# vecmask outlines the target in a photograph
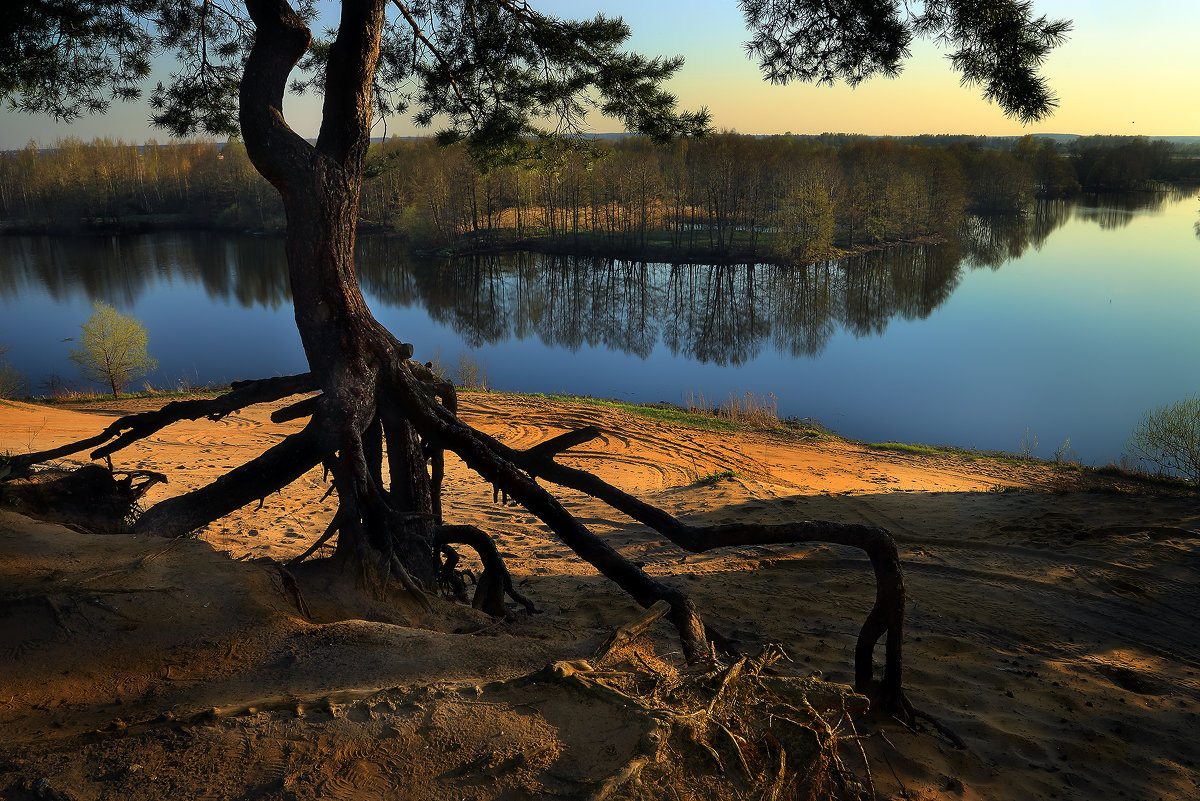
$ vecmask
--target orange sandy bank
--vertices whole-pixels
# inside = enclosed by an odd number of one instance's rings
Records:
[[[522,675],[557,659],[585,658],[608,631],[637,612],[630,599],[577,559],[524,510],[492,504],[492,491],[450,458],[446,488],[447,516],[492,532],[519,585],[544,614],[495,624],[469,611],[410,627],[374,622],[312,623],[287,604],[270,572],[244,558],[295,556],[323,531],[332,512],[321,471],[180,541],[80,534],[0,510],[0,792],[9,797],[103,798],[524,798],[596,796],[638,736],[620,710],[544,687],[542,695],[474,695],[444,688]],[[1194,733],[1200,711],[1200,515],[1195,498],[1150,496],[1115,487],[1086,492],[1078,475],[1043,466],[872,451],[851,443],[758,432],[718,433],[652,421],[605,407],[490,394],[466,394],[461,405],[464,420],[518,448],[585,424],[598,426],[605,435],[561,457],[686,519],[698,521],[828,519],[884,525],[898,538],[910,593],[906,661],[909,698],[966,746],[925,723],[915,731],[883,720],[859,721],[874,787],[883,798],[1195,798],[1200,792]],[[874,593],[868,564],[854,552],[831,546],[751,547],[687,556],[591,498],[570,491],[559,493],[568,509],[649,572],[686,587],[709,622],[749,653],[775,641],[795,660],[785,670],[849,683],[854,637]],[[171,483],[154,488],[146,503],[205,484],[298,428],[268,423],[270,407],[253,408],[221,420],[179,423],[119,454],[118,466],[162,471]],[[0,404],[0,453],[36,450],[94,434],[114,416],[156,403],[139,401],[77,409]],[[320,715],[296,701],[184,726],[171,724],[200,709],[313,697],[325,698]],[[679,659],[672,631],[661,622],[647,636],[638,657],[668,666]],[[610,797],[658,798],[648,770]],[[862,774],[857,748],[847,740],[842,758]],[[728,470],[735,477],[701,485],[695,478]]]

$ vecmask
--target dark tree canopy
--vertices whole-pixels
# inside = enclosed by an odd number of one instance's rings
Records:
[[[782,84],[797,81],[831,84],[841,80],[853,86],[874,75],[895,76],[900,72],[914,37],[930,38],[951,51],[948,56],[964,86],[981,86],[985,97],[1025,124],[1047,115],[1058,104],[1039,68],[1050,51],[1064,41],[1071,22],[1034,16],[1032,1],[1024,0],[926,0],[918,13],[901,0],[738,0],[753,38],[745,45],[749,55],[758,60],[766,80]]]
[[[620,49],[631,32],[622,20],[599,15],[589,20],[568,20],[541,13],[522,0],[393,0],[381,34],[379,58],[373,76],[374,101],[379,115],[412,110],[416,123],[444,125],[446,139],[469,134],[479,145],[509,146],[528,136],[576,132],[589,108],[621,120],[631,129],[660,139],[703,131],[709,119],[704,111],[679,113],[661,83],[680,69],[681,58],[649,58]],[[238,88],[256,29],[244,3],[237,0],[23,0],[0,18],[0,95],[20,110],[67,119],[107,111],[112,101],[139,98],[154,56],[172,52],[178,60],[173,75],[150,92],[154,123],[175,133],[235,134],[238,126]],[[1046,55],[1065,38],[1071,23],[1034,16],[1031,2],[1016,0],[928,0],[917,12],[898,0],[739,0],[752,38],[745,45],[770,82],[857,83],[876,75],[896,76],[915,36],[929,38],[944,46],[964,85],[983,87],[984,96],[1024,123],[1041,118],[1057,103],[1039,69]],[[336,29],[314,37],[290,86],[293,91],[325,91],[325,66]],[[296,0],[293,10],[306,24],[316,22],[315,0]]]
[[[442,138],[448,140],[470,134],[473,143],[495,149],[519,144],[524,138],[577,132],[588,110],[595,109],[661,141],[706,130],[707,112],[676,112],[675,99],[661,84],[682,66],[682,58],[649,58],[620,49],[631,32],[623,20],[599,15],[589,20],[566,20],[538,12],[524,1],[394,0],[381,30],[379,55],[372,78],[375,112],[382,115],[411,110],[418,125],[443,125]],[[247,3],[225,0],[34,0],[0,23],[4,54],[0,59],[0,94],[21,110],[72,120],[83,114],[106,112],[112,101],[138,98],[153,57],[174,52],[178,63],[170,79],[152,90],[153,123],[182,136],[198,131],[230,135],[238,132],[239,86],[256,30]],[[289,86],[292,92],[330,91],[326,68],[337,29],[312,38]],[[313,0],[294,3],[296,17],[309,25],[317,21]]]
[[[88,113],[107,112],[112,99],[133,100],[141,95],[141,82],[150,74],[150,60],[157,51],[158,43],[141,22],[155,11],[157,5],[167,5],[149,0],[116,3],[111,0],[39,0],[9,3],[0,17],[0,96],[22,111],[47,114],[67,121]]]
[[[467,139],[477,156],[507,160],[528,157],[542,138],[577,132],[589,109],[617,118],[629,129],[662,140],[707,130],[706,112],[679,112],[663,83],[681,67],[681,60],[649,58],[621,50],[630,32],[620,19],[564,20],[539,12],[523,0],[340,0],[337,28],[314,38],[315,0],[28,0],[0,18],[0,95],[19,108],[67,119],[106,110],[112,100],[136,97],[153,58],[169,51],[179,58],[175,73],[149,95],[155,123],[176,132],[240,133],[253,166],[279,190],[288,221],[285,244],[296,322],[311,371],[303,375],[239,382],[217,399],[183,401],[116,421],[94,438],[9,460],[15,469],[91,448],[91,458],[105,458],[177,419],[221,416],[249,405],[315,392],[272,415],[274,422],[307,418],[305,427],[207,486],[158,502],[137,518],[134,531],[171,535],[188,534],[324,465],[339,507],[313,551],[336,535],[335,551],[317,565],[377,596],[399,583],[419,598],[453,587],[454,545],[474,549],[486,565],[474,602],[494,614],[505,614],[504,597],[529,605],[514,589],[487,533],[453,522],[440,497],[446,449],[544,523],[562,541],[646,608],[665,600],[689,662],[707,660],[730,644],[708,629],[687,593],[650,575],[594,534],[535,479],[586,492],[689,552],[757,544],[828,542],[859,548],[870,558],[877,595],[855,647],[855,684],[900,715],[909,711],[901,687],[904,586],[895,544],[886,530],[820,520],[781,524],[691,525],[584,472],[556,463],[556,455],[600,435],[594,428],[570,432],[524,451],[513,450],[458,420],[456,391],[370,314],[353,266],[357,216],[367,148],[378,115],[411,108],[418,124],[442,127],[441,140]],[[1036,69],[1068,25],[1033,18],[1026,3],[929,0],[918,15],[896,0],[742,0],[753,38],[749,46],[771,80],[859,81],[875,73],[895,74],[914,35],[935,37],[954,49],[952,63],[1010,113],[1026,121],[1047,112],[1054,103]],[[319,136],[311,143],[290,128],[282,111],[287,90],[321,92],[323,107]],[[873,680],[872,653],[886,633],[886,660],[881,681]]]

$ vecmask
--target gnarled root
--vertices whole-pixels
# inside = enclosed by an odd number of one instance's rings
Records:
[[[357,575],[361,587],[378,590],[396,580],[422,600],[446,572],[435,554],[453,554],[454,543],[472,547],[485,565],[472,603],[494,615],[505,615],[505,594],[533,611],[533,605],[516,591],[492,540],[473,526],[444,526],[441,495],[445,450],[451,450],[504,497],[514,500],[545,523],[568,547],[647,608],[661,601],[670,606],[667,616],[678,632],[688,662],[714,661],[712,642],[728,646],[708,632],[687,593],[646,574],[578,521],[536,479],[542,479],[587,493],[651,528],[687,552],[700,553],[720,547],[824,541],[859,548],[869,556],[876,578],[876,601],[861,630],[855,650],[855,690],[876,696],[884,709],[910,719],[912,711],[902,693],[902,645],[905,590],[895,543],[888,532],[874,527],[814,521],[777,525],[738,524],[703,527],[689,525],[585,472],[555,463],[556,454],[600,435],[593,426],[563,434],[524,451],[516,451],[459,421],[454,387],[411,359],[413,346],[400,343],[379,326],[359,331],[355,352],[331,364],[320,382],[310,374],[242,383],[217,399],[174,402],[155,412],[121,418],[96,437],[56,449],[13,459],[17,468],[99,445],[92,455],[100,459],[176,420],[221,416],[244,406],[321,387],[323,393],[275,412],[273,419],[288,420],[312,415],[304,428],[206,487],[156,504],[135,523],[135,530],[171,535],[185,534],[283,486],[322,462],[332,474],[339,511],[318,544],[338,535],[332,562]],[[872,657],[876,643],[887,634],[883,677],[875,684]]]
[[[504,603],[505,594],[519,603],[532,615],[538,612],[533,603],[514,588],[509,572],[493,541],[481,530],[473,526],[463,525],[443,525],[436,530],[434,542],[435,550],[441,551],[449,550],[453,557],[442,566],[441,574],[443,581],[451,582],[458,556],[448,547],[455,544],[467,545],[477,553],[484,567],[476,582],[476,589],[471,605],[495,617],[510,617]]]
[[[902,692],[902,659],[903,625],[906,596],[902,572],[894,539],[886,530],[876,527],[820,521],[806,521],[777,525],[745,523],[700,527],[686,524],[661,509],[635,498],[591,474],[555,463],[552,456],[558,450],[536,446],[525,451],[516,451],[490,438],[490,446],[530,475],[581,491],[606,503],[658,532],[682,549],[694,553],[701,553],[721,547],[819,542],[851,546],[863,550],[870,560],[875,575],[876,595],[873,607],[861,629],[855,651],[855,687],[858,692],[875,697],[883,708],[905,720],[911,720],[911,709]],[[883,676],[877,686],[873,679],[872,655],[875,646],[885,633],[887,638]],[[595,427],[587,427],[542,443],[568,442],[579,444],[600,435]]]
[[[883,708],[911,717],[902,689],[902,639],[906,595],[895,542],[887,531],[874,527],[818,521],[777,525],[737,524],[706,527],[689,526],[663,510],[639,500],[591,474],[555,463],[553,455],[600,435],[593,426],[561,435],[525,451],[517,451],[467,426],[424,397],[412,383],[399,380],[401,399],[424,436],[456,452],[471,468],[545,522],[571,549],[632,595],[645,608],[663,599],[672,606],[668,616],[678,631],[689,663],[713,658],[703,624],[691,600],[683,592],[651,578],[584,527],[533,479],[540,478],[587,493],[659,532],[682,549],[698,554],[718,547],[809,542],[825,542],[861,548],[870,559],[876,578],[876,601],[861,630],[855,653],[855,687],[858,692],[876,697]],[[873,680],[873,648],[885,632],[888,636],[883,677],[877,686]]]
[[[198,399],[170,402],[159,410],[124,416],[115,421],[96,436],[44,451],[14,456],[9,460],[13,471],[73,454],[91,448],[97,448],[90,455],[92,459],[101,459],[177,421],[205,417],[216,420],[245,407],[315,390],[319,387],[311,373],[297,375],[231,383],[231,391],[212,399]]]

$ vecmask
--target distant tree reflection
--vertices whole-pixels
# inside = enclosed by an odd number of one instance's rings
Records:
[[[364,288],[380,300],[393,305],[419,303],[435,321],[453,328],[471,347],[534,336],[547,345],[566,348],[601,347],[646,358],[660,342],[674,355],[717,365],[739,365],[756,357],[767,344],[796,356],[817,356],[840,327],[860,337],[881,334],[894,316],[921,320],[949,298],[960,278],[961,251],[955,244],[900,246],[845,259],[795,267],[764,265],[670,265],[586,257],[508,254],[419,261],[407,260],[400,245],[382,247],[377,243],[360,251],[359,267]]]
[[[777,350],[796,356],[814,357],[820,354],[837,329],[836,304],[840,295],[838,280],[840,272],[833,261],[823,262],[779,271],[771,284],[772,290],[770,315],[774,325]]]
[[[680,355],[704,363],[740,365],[757,354],[770,333],[769,310],[758,277],[759,273],[773,268],[750,265],[680,265],[670,269],[663,332],[664,343],[674,355]]]
[[[88,301],[103,300],[122,306],[132,306],[146,291],[159,284],[181,283],[198,285],[212,300],[276,309],[291,301],[281,239],[202,233],[75,237],[0,237],[0,259],[9,266],[0,282],[0,297],[15,298],[26,288],[38,288],[59,303],[82,297]]]
[[[1184,186],[1171,186],[1162,191],[1093,193],[1083,195],[1074,206],[1075,214],[1080,220],[1097,223],[1102,230],[1114,230],[1127,226],[1140,213],[1160,211],[1167,203],[1180,200],[1195,190]]]
[[[1039,251],[1051,233],[1066,224],[1071,218],[1073,203],[1061,200],[1038,200],[1029,213],[1020,215],[1000,215],[989,217],[971,216],[964,222],[960,230],[959,244],[968,263],[975,268],[985,267],[995,270],[1010,261],[1021,257],[1029,247]]]
[[[1142,195],[1038,202],[1030,214],[966,220],[956,242],[894,246],[857,256],[797,266],[663,264],[598,258],[522,253],[441,258],[413,258],[403,240],[365,236],[358,241],[357,260],[362,287],[382,306],[423,308],[432,320],[455,331],[471,347],[530,338],[565,349],[604,348],[646,358],[659,346],[680,357],[718,365],[741,365],[770,347],[795,357],[818,357],[840,330],[861,338],[882,335],[893,319],[927,319],[957,289],[965,268],[998,268],[1043,243],[1073,216],[1109,228],[1123,226],[1141,210],[1160,206],[1169,195]],[[130,306],[157,284],[195,284],[213,301],[277,309],[290,302],[282,243],[278,239],[196,232],[181,234],[70,238],[13,236],[0,238],[0,298],[13,299],[34,287],[61,302],[81,298]],[[399,332],[417,341],[420,332]]]

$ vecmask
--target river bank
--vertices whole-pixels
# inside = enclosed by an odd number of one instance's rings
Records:
[[[466,256],[492,256],[526,252],[560,256],[577,256],[672,264],[739,264],[804,265],[882,251],[900,246],[941,244],[950,240],[946,235],[935,234],[854,244],[843,242],[802,257],[792,253],[781,252],[771,244],[771,235],[766,233],[759,244],[673,245],[664,231],[649,232],[644,241],[635,245],[599,233],[522,235],[512,228],[465,235],[455,241],[434,246],[411,241],[407,233],[393,228],[361,223],[358,229],[361,236],[381,237],[406,243],[411,256],[426,258],[452,258]],[[180,214],[149,214],[115,218],[24,220],[0,220],[0,235],[117,236],[157,233],[211,232],[279,239],[281,243],[285,233],[282,221],[267,227],[247,227],[241,223],[223,223],[217,220]]]
[[[0,720],[7,734],[0,752],[0,784],[12,798],[34,797],[38,780],[71,798],[239,798],[251,792],[273,798],[499,798],[596,793],[638,739],[625,712],[552,685],[477,693],[463,689],[529,673],[553,661],[587,657],[608,632],[638,611],[629,598],[578,560],[523,510],[492,503],[492,490],[449,458],[446,494],[448,515],[494,534],[520,588],[543,612],[501,623],[414,617],[409,622],[307,621],[288,604],[255,558],[287,559],[308,547],[332,514],[319,470],[181,541],[79,534],[0,511],[5,616],[0,617]],[[612,406],[487,393],[463,393],[462,418],[513,447],[522,448],[581,425],[597,425],[604,436],[563,457],[686,521],[830,519],[886,526],[898,540],[909,588],[906,661],[909,698],[959,741],[923,722],[914,730],[874,718],[856,721],[875,786],[882,798],[987,799],[1130,797],[1191,798],[1199,782],[1192,737],[1200,706],[1199,649],[1190,613],[1200,602],[1200,520],[1193,497],[1148,493],[1145,487],[1050,465],[893,451],[798,432],[712,431],[632,415]],[[873,593],[868,564],[836,546],[756,547],[685,556],[588,497],[564,491],[566,508],[649,573],[687,588],[708,622],[750,654],[769,641],[784,645],[783,672],[849,682],[855,634]],[[146,503],[202,485],[266,448],[299,424],[272,425],[265,405],[216,421],[182,422],[118,454],[120,466],[161,471],[171,478]],[[86,410],[10,403],[0,412],[0,451],[21,452],[93,434],[114,416],[159,405],[150,399],[87,404]],[[678,645],[670,628],[660,622],[625,657],[678,672]],[[650,772],[616,797],[649,798],[657,792]],[[684,778],[695,788],[721,771],[698,762]],[[862,758],[847,740],[841,758],[862,777]],[[203,721],[175,725],[207,707],[220,713]]]

